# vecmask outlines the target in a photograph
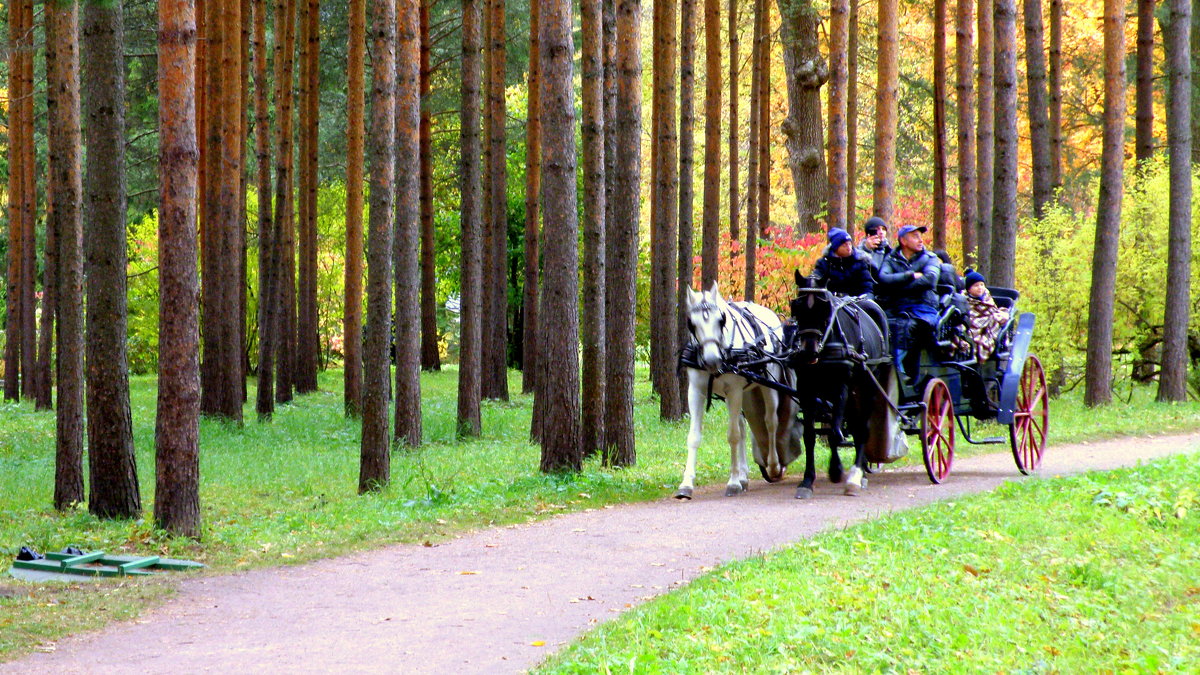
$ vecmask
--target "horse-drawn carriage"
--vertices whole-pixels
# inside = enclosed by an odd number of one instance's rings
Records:
[[[745,488],[745,449],[741,418],[751,421],[755,458],[765,479],[773,482],[782,478],[780,469],[805,449],[806,467],[796,498],[811,497],[814,477],[813,447],[817,434],[826,437],[831,450],[830,479],[845,484],[848,495],[863,487],[862,473],[907,454],[907,436],[917,435],[929,480],[939,484],[950,475],[958,436],[974,444],[1010,444],[1016,465],[1023,475],[1037,470],[1044,452],[1049,415],[1044,371],[1039,360],[1029,352],[1035,316],[1018,310],[1019,293],[1013,289],[991,288],[996,303],[1010,311],[1010,318],[998,335],[993,353],[981,361],[962,341],[965,309],[952,292],[944,293],[936,326],[899,369],[890,350],[887,318],[871,300],[837,296],[797,275],[798,292],[788,322],[764,322],[749,310],[760,306],[723,301],[716,289],[689,295],[689,314],[694,341],[681,353],[681,365],[690,369],[692,422],[687,469],[677,497],[689,498],[704,406],[713,399],[739,387],[758,393],[753,409],[743,409],[744,396],[739,390],[730,409],[730,439],[734,466],[727,495]],[[1008,426],[1008,436],[978,438],[978,421]],[[855,463],[844,477],[837,448],[855,446]],[[776,403],[762,403],[773,392]]]

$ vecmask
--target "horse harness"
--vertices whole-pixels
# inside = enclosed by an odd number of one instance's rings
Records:
[[[745,307],[736,303],[726,303],[732,312],[736,313],[733,329],[741,340],[744,346],[734,349],[723,344],[724,330],[727,314],[720,308],[706,300],[695,307],[693,311],[699,310],[704,312],[715,311],[721,314],[722,338],[709,337],[702,340],[697,339],[694,328],[689,321],[689,329],[693,341],[681,348],[678,359],[680,369],[687,367],[699,370],[706,369],[699,359],[699,355],[705,345],[715,344],[721,355],[721,362],[716,372],[709,373],[707,388],[707,405],[706,410],[710,409],[714,398],[713,389],[716,378],[724,374],[737,372],[739,363],[750,360],[756,356],[753,352],[761,352],[760,348],[769,338],[772,351],[777,352],[783,345],[780,339],[771,332],[764,331],[761,321]],[[753,331],[753,339],[749,333]]]

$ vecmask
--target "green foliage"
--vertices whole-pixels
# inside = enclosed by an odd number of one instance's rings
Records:
[[[1051,206],[1043,220],[1024,220],[1017,247],[1016,275],[1022,294],[1021,309],[1037,313],[1033,348],[1050,370],[1063,365],[1071,375],[1083,371],[1095,229],[1094,215],[1074,212],[1064,205]],[[1159,155],[1127,180],[1123,204],[1114,321],[1115,376],[1120,380],[1132,374],[1143,380],[1149,375],[1148,364],[1157,363],[1163,323],[1167,261],[1169,174],[1165,156]],[[1194,303],[1191,323],[1194,336],[1200,336],[1200,303]],[[1192,274],[1192,299],[1200,298],[1200,275]],[[1193,240],[1200,238],[1200,218],[1193,216]],[[1200,248],[1193,253],[1193,270],[1200,264]]]
[[[828,533],[781,551],[718,568],[679,592],[664,596],[595,630],[550,660],[539,673],[637,672],[1097,672],[1121,663],[1132,672],[1193,672],[1200,668],[1200,606],[1195,601],[1200,564],[1200,521],[1193,486],[1200,480],[1200,462],[1195,455],[1178,456],[1132,469],[1060,479],[1008,483],[992,493],[939,504]]]

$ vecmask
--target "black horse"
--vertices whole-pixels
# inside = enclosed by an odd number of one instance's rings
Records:
[[[866,463],[864,445],[867,441],[870,418],[878,401],[880,371],[890,366],[886,317],[880,307],[870,299],[838,296],[813,284],[810,279],[795,272],[799,296],[791,302],[791,315],[795,325],[789,365],[797,374],[797,389],[801,394],[806,462],[804,477],[796,492],[796,499],[810,498],[815,477],[814,452],[818,420],[828,422],[828,441],[831,452],[828,478],[835,484],[843,481],[843,469],[838,447],[846,444],[846,430],[852,438],[855,451],[854,463],[846,476],[845,494],[854,495],[861,489]]]

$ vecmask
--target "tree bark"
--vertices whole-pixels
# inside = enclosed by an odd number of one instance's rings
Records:
[[[829,62],[828,116],[829,124],[827,145],[829,154],[828,173],[828,227],[846,228],[848,222],[846,202],[847,184],[847,125],[848,93],[847,89],[849,76],[848,59],[850,0],[834,0],[830,3]]]
[[[946,130],[946,85],[945,0],[934,0],[934,42],[933,65],[934,111],[934,162],[932,231],[933,247],[937,250],[944,250],[946,246],[946,175],[947,171]]]
[[[603,18],[600,0],[581,0],[582,73],[583,204],[584,224],[583,241],[584,245],[582,346],[582,391],[587,393],[582,399],[581,448],[584,455],[591,455],[605,446],[604,421],[606,338],[605,323],[605,274],[606,204],[605,143],[603,45]],[[680,221],[684,216],[681,205]]]
[[[1163,339],[1163,360],[1157,396],[1158,401],[1183,401],[1187,400],[1188,346],[1191,268],[1191,215],[1192,181],[1190,161],[1193,141],[1191,137],[1191,59],[1189,37],[1191,10],[1188,0],[1172,0],[1168,3],[1169,19],[1164,28],[1164,44],[1169,81],[1168,111],[1166,115],[1170,168],[1168,271],[1166,281],[1166,300]]]
[[[365,114],[364,86],[365,74],[365,46],[366,0],[350,0],[349,15],[347,106],[347,205],[346,228],[345,293],[343,328],[344,340],[344,408],[346,416],[359,417],[362,409],[362,372],[363,232],[363,189]]]
[[[1111,402],[1112,350],[1114,296],[1123,185],[1125,98],[1125,26],[1124,3],[1119,0],[1104,0],[1104,121],[1100,187],[1089,306],[1084,401],[1089,407]]]
[[[90,486],[89,511],[100,518],[134,518],[141,510],[130,412],[127,353],[127,263],[125,218],[124,125],[125,95],[122,3],[88,0],[83,8],[81,53],[82,111],[87,124],[84,193],[87,312],[86,321],[87,415]]]
[[[396,46],[397,14],[395,0],[371,0],[367,31],[372,59],[372,86],[367,146],[369,181],[369,202],[367,244],[367,318],[363,353],[364,363],[363,416],[359,482],[359,494],[382,489],[390,480],[389,398],[390,394],[391,285],[392,280],[394,183],[396,123]]]
[[[632,466],[636,461],[633,409],[636,288],[640,211],[641,155],[641,118],[642,69],[640,46],[641,0],[616,0],[615,114],[612,119],[617,146],[623,149],[614,159],[612,219],[608,234],[606,257],[606,325],[609,337],[606,370],[607,389],[605,419],[606,439],[605,464],[611,466]]]
[[[1049,112],[1047,99],[1046,60],[1044,49],[1042,10],[1041,0],[1024,0],[1024,25],[1025,37],[1028,114],[1032,163],[1033,213],[1035,218],[1042,218],[1053,195],[1052,179]]]
[[[541,91],[540,72],[540,0],[530,0],[530,34],[526,128],[526,156],[524,253],[525,273],[523,281],[523,291],[522,392],[531,394],[536,385],[537,333],[539,293],[539,210],[541,186],[541,127],[540,104]]]
[[[488,118],[487,128],[488,142],[485,197],[490,205],[485,209],[484,266],[483,296],[485,304],[483,318],[483,358],[482,397],[491,399],[508,400],[507,373],[508,330],[507,253],[507,162],[505,89],[506,61],[505,0],[487,0],[487,79],[485,113]]]
[[[675,345],[677,349],[687,342],[689,335],[688,320],[686,314],[686,294],[693,283],[694,229],[694,210],[695,102],[696,0],[680,0],[680,82],[679,165],[678,258],[675,308],[677,317]],[[681,417],[688,390],[688,379],[685,373],[676,369],[676,379],[681,406]],[[705,178],[710,171],[706,165]]]
[[[859,17],[858,0],[851,0],[849,21],[847,66],[848,70],[847,91],[847,153],[846,200],[847,230],[853,234],[857,217],[857,199],[856,188],[857,182],[858,128],[858,63]]]
[[[728,22],[727,27],[729,46],[729,90],[730,94],[729,109],[729,197],[730,241],[738,241],[740,237],[739,218],[740,214],[739,179],[739,118],[738,107],[740,96],[738,85],[738,75],[740,64],[738,22],[738,0],[728,0],[727,15]]]
[[[250,97],[251,65],[251,35],[253,28],[252,0],[240,0],[241,40],[240,104],[242,109],[241,128],[239,143],[239,166],[238,211],[239,217],[238,238],[239,256],[237,276],[238,292],[238,311],[237,315],[238,339],[239,382],[243,407],[248,399],[248,376],[251,369],[248,306],[249,281],[248,272],[249,238],[249,218],[247,204],[248,189],[252,179],[248,159],[250,151],[249,142],[254,113]]]
[[[56,0],[46,4],[48,74],[49,158],[52,192],[50,197],[57,249],[56,302],[58,326],[57,339],[57,373],[56,450],[54,507],[62,511],[84,500],[83,455],[84,390],[83,386],[84,360],[82,221],[79,205],[82,196],[78,12],[75,0]]]
[[[892,222],[895,198],[896,154],[896,138],[898,115],[898,76],[899,72],[898,49],[898,0],[878,0],[877,83],[875,101],[876,132],[874,156],[873,214],[888,223]]]
[[[761,79],[759,72],[763,62],[761,56],[765,0],[754,0],[750,64],[750,92],[749,96],[747,157],[745,237],[743,247],[744,266],[743,271],[743,298],[752,291],[755,267],[755,252],[750,245],[757,241],[758,207],[759,192],[757,186],[759,171],[758,166],[760,155],[758,148],[762,135],[759,129],[761,117],[759,113],[762,104]]]
[[[1056,198],[1057,193],[1063,188],[1062,163],[1062,28],[1063,0],[1050,0],[1050,27],[1048,73],[1048,107],[1050,179],[1051,184],[1052,198]]]
[[[772,128],[770,123],[771,99],[771,36],[773,32],[770,23],[770,7],[764,0],[764,24],[763,45],[760,54],[762,65],[759,71],[760,85],[759,128],[760,138],[758,148],[759,153],[757,189],[759,193],[758,200],[758,220],[755,230],[758,237],[769,238],[770,183],[771,134]],[[805,191],[811,199],[811,203],[823,203],[824,169],[822,165],[818,176],[810,176]],[[815,143],[819,148],[823,140],[820,129],[821,108],[818,98],[815,108],[809,105],[809,112],[815,114],[817,125]],[[752,288],[747,294],[747,300],[753,300]],[[808,141],[813,142],[813,138],[809,136]],[[816,27],[814,23],[814,38]]]
[[[237,318],[239,283],[237,276],[239,256],[238,231],[241,226],[238,195],[241,173],[239,144],[242,115],[240,81],[228,74],[240,72],[240,0],[206,0],[207,25],[213,27],[206,40],[206,99],[213,104],[206,119],[207,152],[205,156],[207,180],[203,196],[204,222],[201,258],[203,280],[201,325],[204,358],[201,364],[201,413],[239,423],[242,419],[240,331]]]
[[[298,223],[298,260],[295,383],[297,393],[316,392],[320,353],[317,300],[317,186],[319,126],[319,29],[320,15],[319,0],[305,0],[305,9],[302,14],[302,44],[300,133],[301,139],[300,166],[300,217]]]
[[[36,288],[37,274],[36,251],[37,164],[35,144],[34,13],[32,0],[18,0],[22,13],[23,33],[20,40],[23,53],[21,73],[23,95],[18,104],[23,110],[21,118],[22,131],[19,135],[22,140],[22,191],[20,197],[23,239],[21,266],[21,360],[21,396],[26,399],[36,398],[37,314]]]
[[[22,144],[24,140],[20,132],[24,129],[21,102],[27,97],[22,88],[22,61],[26,57],[21,38],[26,32],[22,25],[23,15],[21,2],[9,2],[9,32],[14,48],[9,58],[8,86],[12,104],[9,110],[9,144],[8,153],[9,175],[8,198],[9,212],[5,344],[5,400],[19,401],[21,381],[22,281],[22,250],[24,241],[21,197],[24,185]]]
[[[429,24],[430,0],[420,0],[420,84],[421,102],[419,138],[420,152],[420,267],[421,355],[422,370],[437,371],[441,370],[440,339],[437,322],[437,306],[435,261],[436,257],[433,200],[432,136],[431,85],[432,72],[430,58],[432,47]]]
[[[977,152],[977,192],[976,253],[977,270],[987,276],[989,272],[991,249],[991,222],[993,206],[995,129],[994,26],[994,0],[978,0],[978,83],[977,90],[978,122],[976,128]]]
[[[789,102],[789,115],[782,126],[797,200],[799,231],[810,233],[820,231],[817,219],[824,211],[829,193],[823,148],[822,115],[820,89],[829,79],[829,70],[820,53],[818,35],[820,16],[810,1],[794,3],[777,2],[783,22],[781,33]],[[760,222],[766,223],[765,211],[770,206],[760,197]],[[759,111],[761,116],[769,111],[769,93],[764,83],[763,101],[768,107]],[[764,171],[765,161],[760,158],[759,170]]]
[[[956,68],[958,168],[959,219],[962,245],[961,258],[963,268],[977,266],[977,190],[975,156],[975,133],[974,94],[972,78],[973,65],[972,56],[974,31],[972,22],[973,0],[957,0],[956,15]]]
[[[665,420],[678,420],[682,414],[675,371],[676,339],[676,296],[678,239],[677,220],[679,179],[677,160],[679,150],[676,111],[676,71],[678,59],[677,8],[676,0],[665,0],[654,5],[653,56],[653,108],[651,218],[651,273],[650,302],[651,378],[660,403],[660,417]]]
[[[1014,288],[1014,265],[1017,222],[1017,181],[1018,159],[1017,106],[1016,9],[1016,0],[995,0],[995,77],[996,89],[995,112],[995,164],[991,254],[987,279],[992,286]]]
[[[393,256],[395,268],[395,360],[396,370],[394,438],[399,445],[412,448],[422,443],[420,361],[421,336],[419,323],[414,319],[419,315],[420,267],[419,257],[420,225],[420,174],[412,170],[420,161],[420,10],[421,0],[400,0],[397,6],[396,95],[396,154],[396,213]]]
[[[1137,18],[1135,118],[1135,155],[1138,165],[1154,156],[1154,27],[1155,21],[1154,12],[1155,4],[1154,0],[1137,0]]]
[[[53,406],[53,370],[58,287],[58,244],[57,240],[59,228],[55,205],[55,196],[61,201],[64,195],[56,186],[57,172],[49,166],[49,156],[46,174],[47,199],[46,203],[45,238],[43,253],[43,288],[36,370],[35,397],[35,410],[51,410]],[[52,1],[44,4],[45,52],[45,63],[47,83],[46,102],[48,119],[57,107],[55,84],[49,75],[58,69],[55,63],[64,35],[70,49],[74,49],[76,32],[67,28],[65,32],[60,25],[60,36],[54,35],[54,13],[62,13],[62,8]],[[67,79],[58,71],[59,79],[57,83],[60,89]],[[47,123],[47,136],[55,132]],[[77,76],[72,82],[78,87]],[[60,44],[54,44],[56,36]]]
[[[274,273],[275,295],[273,302],[275,307],[274,338],[276,373],[275,401],[283,404],[292,400],[295,368],[295,294],[295,244],[294,151],[293,144],[295,116],[293,110],[294,99],[293,84],[295,67],[297,4],[306,0],[281,0],[280,10],[276,15],[276,35],[283,35],[282,40],[277,39],[276,67],[277,73],[275,78],[279,147],[276,157],[275,204],[275,260]]]
[[[267,79],[266,28],[268,0],[255,0],[254,40],[255,44],[254,63],[256,94],[255,98],[259,252],[259,360],[257,386],[256,411],[260,420],[270,419],[274,409],[275,358],[278,330],[277,285],[278,253],[278,227],[273,216],[271,169],[269,96],[271,86]],[[278,0],[279,16],[287,16],[285,0]],[[283,37],[276,32],[277,59]]]
[[[159,280],[160,288],[159,350],[159,385],[156,421],[156,478],[154,516],[156,525],[178,536],[199,537],[201,531],[199,489],[199,422],[201,391],[197,322],[199,295],[196,265],[196,220],[198,152],[195,122],[195,54],[196,34],[194,4],[186,0],[159,0],[159,90],[160,154]],[[240,107],[230,112],[241,117]]]
[[[480,159],[481,147],[479,131],[480,120],[481,42],[482,23],[481,0],[463,0],[460,125],[461,141],[460,165],[461,197],[460,214],[462,251],[460,273],[460,356],[457,410],[457,432],[459,436],[476,436],[480,434],[481,363],[482,255],[481,191]]]
[[[718,277],[718,262],[720,243],[720,203],[721,123],[722,89],[719,12],[719,0],[704,0],[705,68],[705,80],[703,202],[701,245],[701,288],[708,288]],[[690,276],[685,279],[689,288],[692,281]]]

